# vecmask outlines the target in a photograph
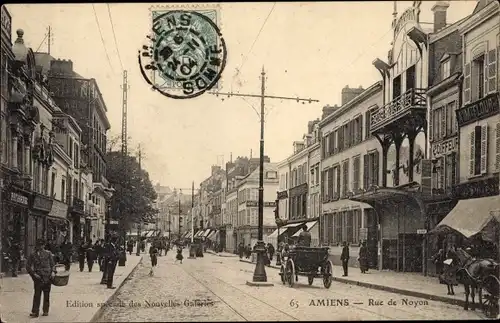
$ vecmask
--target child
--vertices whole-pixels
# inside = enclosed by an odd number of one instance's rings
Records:
[[[182,253],[182,247],[180,246],[178,246],[176,258],[176,259],[175,263],[178,259],[182,265],[183,256]]]
[[[151,260],[152,267],[150,272],[150,276],[153,276],[154,274],[153,268],[157,266],[158,249],[153,245],[150,246],[149,252]]]

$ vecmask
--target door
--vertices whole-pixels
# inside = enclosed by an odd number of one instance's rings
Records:
[[[369,268],[378,269],[378,225],[376,213],[373,209],[366,209],[365,211],[367,232],[367,242],[368,260],[368,264]]]

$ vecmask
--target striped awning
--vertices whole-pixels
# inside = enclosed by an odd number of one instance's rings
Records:
[[[191,238],[192,232],[187,232],[184,238]]]
[[[202,237],[206,237],[210,234],[211,230],[212,229],[206,229],[202,235]]]
[[[204,231],[203,230],[199,230],[194,236],[195,237],[199,237]]]
[[[218,234],[218,230],[215,230],[211,232],[207,237],[207,239],[214,240],[216,237],[217,232]]]
[[[318,222],[319,221],[315,221],[311,222],[307,222],[305,223],[307,227],[307,231],[310,231]],[[297,231],[293,236],[294,237],[298,237],[301,231],[301,230]]]

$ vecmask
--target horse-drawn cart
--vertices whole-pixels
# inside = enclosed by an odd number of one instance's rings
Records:
[[[499,300],[500,286],[500,282],[499,278],[494,275],[488,275],[483,281],[481,285],[482,289],[482,305],[483,311],[488,317],[492,318],[496,318],[499,314]]]
[[[281,265],[280,272],[281,279],[283,284],[288,283],[290,287],[293,287],[294,283],[298,281],[298,276],[307,276],[309,285],[313,285],[314,278],[322,278],[324,287],[326,288],[330,288],[333,278],[333,267],[332,263],[328,258],[328,247],[304,247],[298,246],[289,250],[287,259],[285,263]]]

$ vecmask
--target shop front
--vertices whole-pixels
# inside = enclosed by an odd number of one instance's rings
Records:
[[[47,237],[47,241],[48,241],[54,244],[59,245],[67,238],[69,239],[71,235],[69,231],[69,222],[67,218],[68,210],[68,206],[67,204],[57,200],[53,200],[52,208],[47,217],[46,228]]]
[[[46,219],[52,208],[53,199],[43,195],[36,193],[34,195],[32,208],[31,209],[31,215],[28,219],[27,225],[29,229],[27,230],[34,233],[32,236],[28,237],[28,249],[33,251],[38,239],[45,239],[46,231]]]
[[[83,233],[84,231],[84,226],[85,222],[83,220],[85,215],[84,214],[84,201],[78,198],[73,198],[72,205],[68,209],[68,218],[70,222],[70,230],[71,230],[70,234],[72,238],[72,243],[75,245],[80,245],[84,237]]]
[[[6,248],[2,251],[9,255],[10,248],[13,244],[17,244],[20,250],[25,256],[30,253],[28,246],[29,239],[33,233],[29,231],[27,224],[29,217],[29,212],[32,201],[32,195],[30,192],[20,189],[13,185],[8,185],[2,193],[3,197],[1,208],[3,221],[2,244]],[[3,267],[1,271],[5,271],[8,269]],[[2,263],[5,267],[6,263],[2,262]]]

